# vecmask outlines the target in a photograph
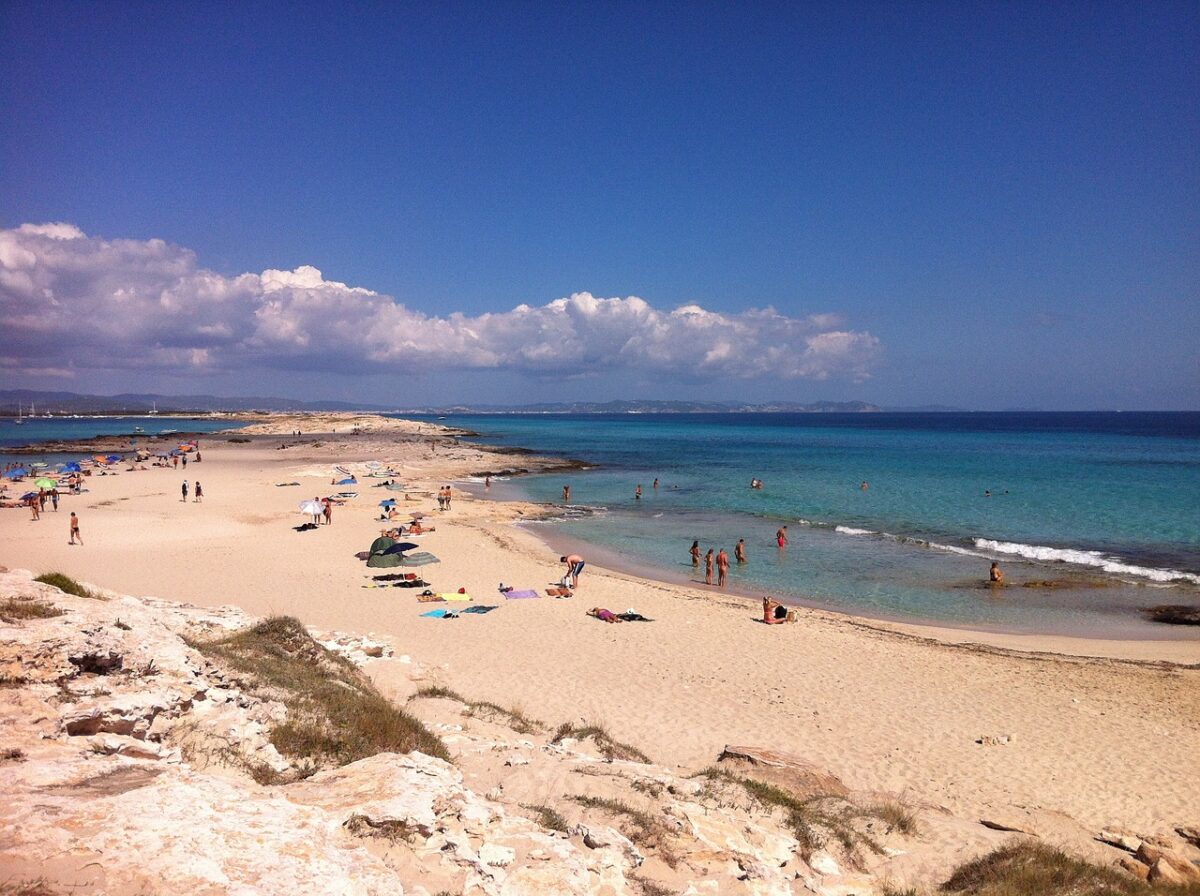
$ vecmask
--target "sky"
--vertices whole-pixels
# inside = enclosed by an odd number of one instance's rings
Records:
[[[862,400],[885,406],[947,405],[975,409],[1200,409],[1200,6],[1193,2],[708,4],[558,3],[6,3],[0,17],[0,382],[3,386],[103,393],[146,391],[350,400],[394,405],[662,398],[761,401]]]

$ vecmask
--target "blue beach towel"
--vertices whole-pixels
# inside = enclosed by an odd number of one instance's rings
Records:
[[[441,618],[458,618],[458,614],[456,612],[445,609],[436,609],[420,614],[422,617]]]

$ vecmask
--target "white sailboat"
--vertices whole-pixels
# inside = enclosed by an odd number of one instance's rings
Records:
[[[14,422],[17,425],[23,425],[24,421],[22,414],[22,405],[19,401],[18,406],[18,416]]]

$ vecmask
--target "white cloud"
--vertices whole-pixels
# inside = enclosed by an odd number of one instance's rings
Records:
[[[845,330],[840,315],[825,313],[793,319],[768,308],[724,315],[692,304],[663,312],[639,297],[598,298],[585,291],[538,306],[524,303],[507,312],[431,317],[373,291],[327,280],[312,266],[227,277],[198,267],[194,252],[161,241],[107,240],[87,236],[73,225],[59,223],[0,230],[0,317],[7,369],[117,370],[136,369],[174,374],[283,368],[344,372],[406,372],[445,370],[504,370],[539,376],[580,376],[615,371],[696,379],[774,377],[785,379],[866,378],[880,346],[870,333]]]

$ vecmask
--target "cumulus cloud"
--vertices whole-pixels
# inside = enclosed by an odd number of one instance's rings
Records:
[[[0,326],[5,337],[0,367],[10,370],[145,370],[175,374],[280,368],[343,372],[403,372],[439,370],[502,370],[547,377],[582,376],[618,371],[706,380],[714,377],[866,378],[879,351],[879,341],[869,333],[845,329],[841,317],[824,312],[803,318],[788,317],[768,308],[726,315],[691,304],[664,311],[637,297],[601,298],[582,292],[541,305],[524,304],[503,312],[430,316],[373,291],[327,280],[312,266],[227,277],[199,267],[194,252],[157,240],[107,240],[88,236],[71,224],[56,223],[0,230]]]

